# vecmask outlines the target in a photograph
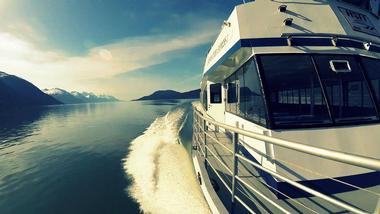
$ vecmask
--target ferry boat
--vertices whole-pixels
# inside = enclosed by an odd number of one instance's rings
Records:
[[[207,54],[201,84],[200,102],[194,105],[193,141],[192,156],[196,175],[205,197],[213,213],[380,213],[380,25],[378,0],[257,0],[236,6],[228,18],[222,24],[220,33]]]

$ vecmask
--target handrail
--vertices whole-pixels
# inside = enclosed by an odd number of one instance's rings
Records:
[[[216,139],[209,134],[207,132],[206,135],[216,143],[221,146],[226,150],[231,153],[233,153],[233,151],[229,149],[229,148],[222,144]]]
[[[323,199],[333,204],[338,206],[355,213],[360,213],[362,214],[367,213],[357,208],[337,200],[313,189],[303,185],[295,181],[293,181],[268,169],[256,163],[241,155],[237,155],[239,158],[264,171],[268,173],[277,178],[285,181],[293,186],[297,187],[299,189],[318,197]]]
[[[227,189],[231,194],[232,192],[232,190],[231,189],[223,179],[219,173],[211,163],[206,159],[204,160],[207,161],[211,168],[215,173]]]
[[[200,149],[205,160],[205,167],[210,166],[212,169],[227,188],[231,194],[231,212],[234,212],[235,203],[238,202],[249,211],[252,211],[248,205],[235,193],[237,181],[255,192],[266,201],[273,205],[276,203],[257,190],[238,176],[239,160],[242,160],[256,168],[262,170],[278,179],[286,182],[294,187],[324,200],[325,201],[351,212],[356,213],[365,213],[369,212],[344,201],[332,197],[281,175],[276,172],[266,168],[261,165],[250,160],[239,153],[239,146],[240,142],[239,137],[240,134],[248,137],[264,141],[271,144],[320,157],[373,170],[380,171],[380,160],[378,159],[357,155],[306,145],[304,144],[271,137],[247,131],[218,122],[204,114],[194,106],[194,124],[192,128],[196,130],[193,134],[193,138]],[[233,157],[232,161],[233,167],[233,172],[225,163],[206,145],[207,137],[224,148],[231,152],[225,145],[217,139],[213,138],[207,131],[209,125],[213,125],[217,131],[220,127],[233,133],[232,143],[234,148],[232,153]],[[230,188],[219,173],[208,159],[207,150],[211,153],[227,171],[232,177],[232,183]],[[284,213],[288,213],[288,211],[278,204],[275,207]],[[202,151],[202,145],[205,151]]]
[[[285,209],[278,204],[276,203],[272,200],[259,191],[255,189],[255,188],[251,186],[243,180],[243,179],[236,175],[236,179],[243,184],[253,191],[261,197],[266,201],[284,213],[289,214],[291,213]]]
[[[245,203],[244,202],[244,201],[237,196],[235,194],[234,198],[242,204],[249,212],[249,213],[254,214],[256,213]]]
[[[308,154],[344,163],[377,171],[380,171],[380,160],[374,158],[342,152],[308,145],[300,143],[272,137],[244,130],[231,126],[225,124],[203,115],[198,109],[194,108],[196,114],[201,118],[212,124],[245,136],[260,140],[282,147],[294,150]]]
[[[208,150],[213,156],[217,161],[218,159],[218,161],[230,174],[234,174],[233,173],[226,164],[221,161],[223,160],[219,160],[221,159],[213,152],[212,153],[212,149],[211,151],[207,145],[206,144],[206,148],[208,148]]]
[[[366,39],[361,37],[348,35],[339,34],[321,33],[312,33],[314,34],[306,33],[283,33],[282,32],[281,37],[289,38],[290,37],[309,38],[322,38],[341,39],[345,39],[357,41],[361,42],[366,43],[370,42],[375,45],[380,45],[380,44],[377,43],[371,40]]]

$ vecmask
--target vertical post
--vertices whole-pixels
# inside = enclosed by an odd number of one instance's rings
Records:
[[[234,213],[235,203],[236,178],[235,176],[236,176],[238,172],[238,161],[237,157],[239,141],[239,137],[238,133],[234,132],[233,135],[233,169],[232,182],[232,186],[231,191],[232,189],[231,204],[231,208],[230,213]],[[238,121],[236,124],[238,128],[239,126]]]
[[[207,130],[207,126],[206,119],[203,119],[203,123],[204,139],[204,148],[206,163],[206,168],[207,166],[207,155],[208,157],[207,149],[206,144],[207,146],[207,136],[206,134]]]
[[[339,117],[342,117],[343,110],[345,98],[344,100],[344,93],[343,80],[340,80],[340,90],[339,95],[340,100],[339,103],[340,101],[339,108]]]
[[[199,112],[197,112],[196,115],[196,138],[197,148],[201,146],[200,137],[201,132],[200,128],[201,130],[200,125],[200,119]],[[202,154],[201,149],[200,147],[197,152],[200,154]]]
[[[192,158],[193,152],[193,148],[197,146],[198,142],[197,144],[197,138],[198,130],[197,132],[198,127],[197,129],[198,124],[197,119],[197,115],[195,107],[193,107],[193,130],[192,143],[191,156]]]
[[[195,126],[196,121],[195,118],[196,113],[195,115],[195,109],[193,109],[193,119],[192,132],[192,136],[191,151],[191,156],[192,158],[194,148],[195,138],[196,131]]]
[[[273,163],[274,161],[274,152],[272,144],[269,143],[265,141],[265,146],[267,158],[269,161]],[[268,136],[269,136],[269,131],[263,131],[263,135]]]

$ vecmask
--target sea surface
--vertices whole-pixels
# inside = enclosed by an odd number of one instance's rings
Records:
[[[144,101],[140,102],[129,102],[51,106],[40,108],[11,110],[0,112],[0,214],[38,214],[63,213],[67,214],[84,213],[190,213],[205,213],[209,212],[194,176],[189,153],[191,137],[191,110],[189,101]]]

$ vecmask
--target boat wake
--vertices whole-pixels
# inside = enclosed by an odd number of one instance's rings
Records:
[[[208,206],[200,190],[199,185],[195,178],[190,158],[184,147],[179,142],[179,133],[186,119],[187,111],[183,108],[177,108],[163,116],[156,119],[145,132],[131,143],[129,155],[124,159],[124,168],[126,172],[133,180],[131,187],[128,190],[129,194],[140,204],[140,208],[143,212],[148,213],[210,213]]]

